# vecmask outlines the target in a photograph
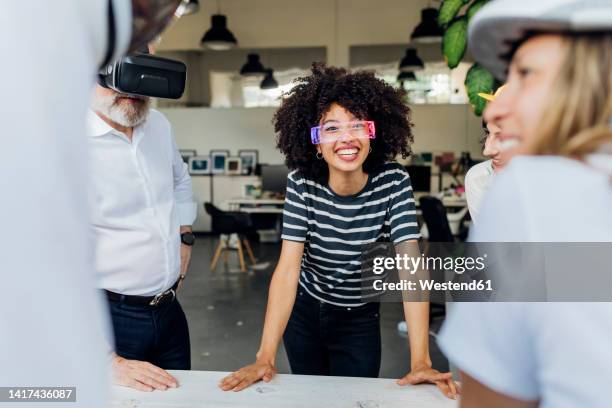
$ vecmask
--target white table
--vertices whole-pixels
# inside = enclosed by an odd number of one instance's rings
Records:
[[[182,385],[178,388],[165,391],[142,392],[113,385],[110,407],[121,408],[169,407],[192,408],[198,407],[215,408],[221,407],[226,408],[294,408],[409,408],[413,407],[426,408],[435,408],[458,407],[457,401],[449,400],[433,385],[405,386],[401,387],[395,384],[395,380],[386,379],[285,375],[278,375],[269,383],[260,382],[240,392],[225,392],[219,389],[217,383],[228,373],[203,371],[170,371]]]

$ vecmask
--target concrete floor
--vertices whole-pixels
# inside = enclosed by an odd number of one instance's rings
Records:
[[[266,261],[271,262],[268,269],[247,274],[228,271],[221,260],[215,273],[211,273],[210,266],[213,251],[217,243],[217,238],[209,236],[200,236],[193,250],[191,267],[185,281],[185,286],[179,295],[179,299],[187,315],[190,332],[193,370],[233,371],[254,361],[259,345],[263,324],[269,281],[280,250],[280,244],[261,244],[253,243],[254,252],[259,262]],[[382,348],[382,361],[380,378],[398,378],[406,374],[410,366],[407,339],[399,334],[396,328],[398,321],[403,320],[401,304],[384,303],[381,312]],[[434,340],[430,336],[430,348],[434,369],[448,371],[448,363],[437,347]],[[277,368],[280,373],[290,373],[289,365],[282,344],[277,357]],[[229,254],[229,269],[237,268],[238,262],[235,254]],[[436,329],[440,322],[435,320],[432,328]]]

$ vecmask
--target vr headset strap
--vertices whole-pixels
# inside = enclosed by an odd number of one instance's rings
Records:
[[[108,0],[108,21],[107,50],[106,55],[101,66],[101,68],[106,66],[110,61],[115,52],[116,43],[115,23],[115,19],[113,5],[113,0]]]

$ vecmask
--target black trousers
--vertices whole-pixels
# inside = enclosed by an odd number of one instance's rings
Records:
[[[379,309],[379,303],[370,303],[363,306],[350,308],[336,306],[318,301],[299,287],[294,307],[284,335],[284,344],[293,374],[345,376],[360,377],[378,377],[381,360],[381,343]]]
[[[128,305],[121,302],[109,301],[115,340],[115,350],[118,355],[127,359],[146,361],[163,369],[189,370],[191,366],[189,333],[186,317],[177,299],[157,307]]]

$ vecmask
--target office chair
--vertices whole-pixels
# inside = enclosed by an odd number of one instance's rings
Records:
[[[228,259],[228,252],[235,249],[237,252],[241,272],[247,272],[244,254],[245,249],[250,261],[254,265],[256,262],[250,243],[246,235],[255,232],[250,214],[243,212],[238,212],[222,211],[211,203],[206,202],[204,205],[206,212],[211,216],[212,228],[213,233],[219,234],[219,243],[215,251],[211,264],[211,271],[214,272],[222,252],[224,256],[224,263],[227,267]],[[237,236],[236,246],[234,249],[230,244],[230,240],[233,234]]]
[[[421,211],[429,233],[429,242],[454,242],[454,237],[451,230],[446,210],[442,202],[438,198],[431,196],[422,196],[419,200]]]
[[[428,230],[429,236],[428,242],[434,242],[438,243],[443,242],[451,243],[455,241],[454,237],[451,231],[450,225],[446,210],[441,200],[432,196],[422,196],[419,200],[422,215]],[[444,317],[446,310],[445,304],[441,304],[432,302],[430,305],[430,325],[435,317]]]

